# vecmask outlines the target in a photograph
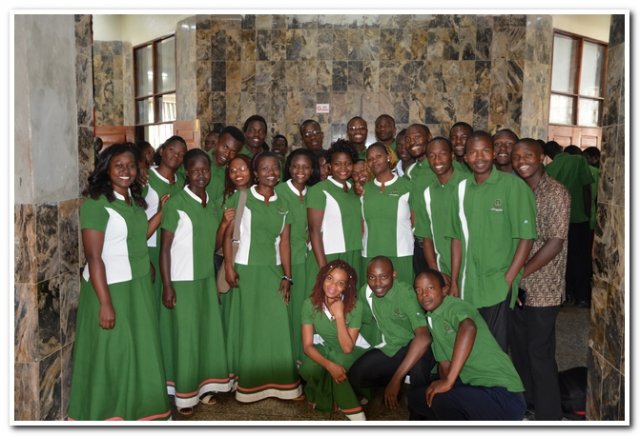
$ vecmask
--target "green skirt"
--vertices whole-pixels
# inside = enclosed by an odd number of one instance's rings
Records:
[[[99,325],[99,303],[94,289],[90,281],[81,280],[80,300],[77,315],[76,339],[74,347],[73,367],[68,414],[70,420],[161,420],[170,418],[171,412],[166,391],[166,385],[158,332],[158,322],[151,295],[151,284],[149,274],[130,281],[108,285],[115,314],[115,327],[109,330],[102,329]]]
[[[210,392],[227,392],[232,390],[234,384],[228,369],[227,355],[221,315],[217,297],[215,278],[211,277],[193,281],[175,281],[173,285],[176,296],[176,304],[172,310],[163,306],[160,313],[160,330],[163,337],[162,348],[165,367],[170,368],[167,377],[167,390],[170,395],[175,395],[175,405],[180,408],[193,407],[198,404],[200,395]]]
[[[293,356],[288,310],[279,291],[282,273],[282,266],[253,266],[236,264],[235,268],[239,276],[239,287],[233,291],[231,298],[231,310],[227,344],[230,366],[237,380],[236,400],[243,402],[254,402],[270,397],[285,399],[294,399],[301,395],[302,391]]]
[[[346,416],[363,414],[363,409],[354,390],[348,380],[342,383],[336,383],[326,369],[305,355],[302,360],[302,364],[300,368],[300,375],[306,382],[304,390],[306,398],[316,410],[324,412],[332,412],[334,403]],[[339,364],[348,370],[359,357],[368,350],[356,346],[351,353],[347,354],[337,347],[326,345],[314,345],[322,356],[333,362]]]
[[[293,354],[295,362],[299,362],[302,356],[301,319],[302,304],[309,295],[312,290],[306,287],[306,263],[301,263],[291,264],[292,276],[294,283],[291,287],[290,294],[290,302],[288,306],[292,341]]]

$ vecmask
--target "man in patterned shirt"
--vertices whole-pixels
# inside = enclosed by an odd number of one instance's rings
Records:
[[[527,404],[535,409],[535,420],[560,420],[562,416],[557,365],[555,359],[555,329],[556,319],[565,296],[565,274],[567,254],[567,241],[570,212],[570,197],[566,187],[545,173],[543,165],[544,151],[537,141],[525,137],[515,144],[512,154],[512,166],[517,173],[534,191],[537,209],[536,222],[538,236],[525,263],[517,306],[514,310],[510,341],[512,360],[524,384]]]

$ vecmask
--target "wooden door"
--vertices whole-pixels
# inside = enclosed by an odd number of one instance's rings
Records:
[[[583,149],[593,146],[601,149],[602,135],[602,128],[570,126],[554,125],[549,125],[548,132],[548,140],[554,140],[557,142],[563,147],[570,145],[576,145]]]

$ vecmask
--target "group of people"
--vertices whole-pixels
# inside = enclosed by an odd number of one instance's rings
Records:
[[[274,135],[272,147],[266,143],[267,123],[260,114],[249,117],[242,128],[221,125],[205,137],[203,148],[188,149],[182,137],[172,136],[156,150],[148,143],[111,145],[100,152],[80,211],[83,247],[86,257],[79,304],[69,415],[72,420],[171,419],[171,397],[179,414],[190,415],[199,404],[215,405],[217,392],[235,392],[236,401],[248,403],[271,397],[309,403],[319,411],[341,410],[350,420],[366,420],[365,405],[377,389],[383,389],[386,407],[397,408],[406,383],[409,420],[521,420],[529,408],[538,420],[562,419],[555,352],[555,320],[565,297],[567,238],[571,247],[574,208],[589,216],[593,178],[585,158],[554,149],[553,143],[524,138],[505,128],[492,135],[461,121],[452,126],[449,137],[432,137],[428,126],[416,123],[397,133],[394,118],[384,113],[375,120],[375,142],[367,146],[368,123],[359,115],[348,121],[346,135],[324,150],[324,134],[317,120],[304,120],[300,126],[301,146],[290,152],[286,136]],[[584,194],[574,206],[575,188]],[[576,293],[576,302],[589,297]]]

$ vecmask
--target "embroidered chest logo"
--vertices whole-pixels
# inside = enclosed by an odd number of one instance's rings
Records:
[[[493,205],[490,210],[496,212],[502,212],[504,211],[502,205],[501,199],[495,199]]]
[[[443,328],[445,335],[456,334],[455,330],[452,327],[448,322],[444,322],[443,324]]]

